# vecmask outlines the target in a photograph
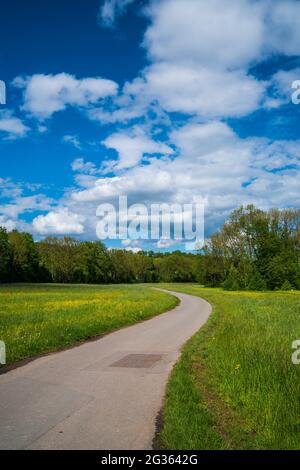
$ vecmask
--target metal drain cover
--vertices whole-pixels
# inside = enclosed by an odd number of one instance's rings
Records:
[[[111,367],[137,368],[149,368],[152,366],[162,358],[162,355],[156,354],[130,354],[125,356],[121,359],[111,365]]]

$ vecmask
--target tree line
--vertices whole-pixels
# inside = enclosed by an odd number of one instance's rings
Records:
[[[213,235],[205,247],[198,254],[189,254],[178,251],[171,253],[140,252],[134,253],[130,251],[117,249],[107,249],[101,241],[82,241],[69,237],[48,237],[36,243],[31,234],[14,230],[10,232],[0,227],[0,283],[15,282],[90,283],[94,284],[107,283],[189,282],[198,282],[207,286],[220,287],[230,290],[300,289],[300,209],[292,209],[264,211],[250,205],[233,211],[220,230]]]
[[[4,283],[15,282],[44,282],[67,283],[88,283],[92,284],[111,283],[137,283],[160,282],[193,282],[197,280],[200,269],[201,255],[187,254],[181,252],[165,253],[143,252],[135,253],[126,250],[116,249],[108,250],[101,241],[82,241],[69,237],[48,237],[41,241],[35,243],[31,234],[14,230],[8,233],[4,228],[0,228],[0,282]]]
[[[269,211],[260,210],[252,205],[235,210],[217,233],[213,235],[205,250],[203,260],[203,283],[212,286],[220,286],[230,290],[248,289],[249,290],[300,289],[300,209],[273,209]]]

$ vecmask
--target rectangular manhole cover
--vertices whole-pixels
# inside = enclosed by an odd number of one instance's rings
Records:
[[[129,354],[124,357],[111,365],[111,367],[137,368],[149,368],[152,366],[161,359],[162,356],[157,354]]]

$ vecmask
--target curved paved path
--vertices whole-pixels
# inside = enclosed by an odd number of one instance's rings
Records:
[[[0,449],[106,449],[110,450],[151,449],[156,417],[161,407],[169,372],[179,356],[181,346],[206,322],[211,310],[210,305],[200,298],[184,294],[171,292],[181,300],[181,304],[173,310],[160,315],[142,323],[114,332],[94,342],[87,343],[72,349],[40,358],[24,366],[0,376]]]

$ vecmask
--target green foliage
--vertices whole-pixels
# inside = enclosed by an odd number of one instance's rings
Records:
[[[292,286],[289,281],[285,281],[281,287],[280,290],[285,291],[289,291],[293,290]]]
[[[83,242],[81,245],[81,249],[79,255],[80,258],[79,263],[81,274],[79,277],[79,281],[91,284],[105,283],[111,281],[111,262],[109,256],[105,247],[102,242],[98,241],[96,242]]]
[[[157,269],[158,275],[158,280],[164,282],[191,282],[197,280],[197,274],[199,270],[199,264],[200,258],[192,255],[187,255],[178,251],[176,252],[159,257],[155,261],[155,265]]]
[[[9,243],[8,235],[6,229],[0,227],[0,282],[8,282],[10,279],[10,274],[9,270],[11,262],[11,251]]]
[[[227,290],[246,289],[252,290],[279,289],[287,281],[293,286],[299,288],[300,284],[300,209],[279,210],[275,209],[265,212],[250,205],[235,210],[218,232],[211,237],[210,243],[205,249],[204,274],[204,284],[211,286],[224,286]]]
[[[226,277],[226,267],[227,263],[225,258],[219,254],[217,249],[211,248],[206,247],[205,252],[203,263],[203,283],[209,286],[214,287],[220,286],[225,281]]]
[[[250,290],[259,291],[263,291],[267,289],[267,285],[265,281],[261,275],[258,271],[255,271],[250,278],[248,283],[247,285],[247,289]]]
[[[9,243],[12,255],[11,264],[11,275],[10,277],[13,282],[33,282],[39,279],[39,264],[37,248],[32,236],[28,233],[22,233],[14,230],[8,234]]]
[[[222,285],[225,290],[233,291],[238,290],[253,290],[262,291],[267,289],[267,285],[264,279],[254,265],[248,260],[244,260],[236,267],[232,265],[226,278]]]
[[[49,273],[52,281],[66,283],[103,283],[111,281],[111,265],[107,251],[103,244],[99,241],[95,242],[81,242],[68,237],[59,238],[49,237],[37,244],[38,248],[41,266]]]
[[[299,274],[299,267],[296,261],[293,256],[289,253],[283,252],[275,256],[271,259],[269,261],[266,272],[266,278],[269,285],[271,289],[279,289],[286,281],[294,285],[296,283],[296,279]]]
[[[238,271],[234,266],[231,266],[227,277],[223,284],[224,289],[230,291],[239,290],[240,288],[239,280]]]
[[[128,250],[117,249],[107,250],[104,244],[99,241],[80,241],[70,237],[48,237],[39,242],[35,243],[31,235],[15,230],[8,234],[5,229],[0,229],[0,282],[42,282],[99,284],[112,283],[151,283],[160,280],[170,282],[187,282],[201,280],[201,255],[186,254],[179,252],[165,254],[150,252],[142,252],[134,253]]]

